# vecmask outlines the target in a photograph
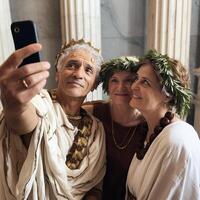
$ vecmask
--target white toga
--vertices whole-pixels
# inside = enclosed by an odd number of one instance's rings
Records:
[[[3,113],[1,113],[0,122],[0,158],[1,162],[0,167],[0,199],[5,200],[22,199],[45,200],[61,199],[77,200],[81,199],[86,192],[101,182],[105,173],[105,139],[103,127],[100,121],[90,115],[93,122],[91,132],[92,130],[88,143],[89,148],[86,155],[78,169],[72,170],[67,167],[65,163],[67,154],[73,142],[75,134],[77,133],[77,128],[72,125],[68,120],[64,112],[59,103],[53,103],[47,91],[43,90],[40,94],[35,97],[32,101],[40,118],[36,128],[33,133],[28,150],[24,146],[21,139],[18,135],[12,133],[6,126]]]

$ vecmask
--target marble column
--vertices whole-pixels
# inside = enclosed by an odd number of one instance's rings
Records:
[[[90,41],[92,45],[96,48],[101,48],[101,31],[100,10],[100,0],[60,0],[61,16],[61,21],[62,39],[62,43],[70,41],[72,39],[80,39],[84,38],[86,41]],[[102,99],[102,88],[98,86],[97,90],[93,90],[95,91],[89,93],[86,99],[88,101],[100,99]]]
[[[147,9],[148,14],[147,15],[147,42],[146,49],[152,49],[152,48],[157,50],[181,61],[184,65],[188,66],[189,60],[190,30],[191,12],[191,8],[192,0],[148,0]]]
[[[14,47],[12,39],[12,37],[10,29],[11,22],[10,7],[9,0],[0,0],[0,64],[14,51]]]
[[[164,54],[168,54],[171,57],[180,60],[187,68],[189,64],[190,37],[191,13],[191,8],[192,0],[148,0],[147,7],[147,30],[146,35],[147,33],[146,49],[155,49]],[[197,114],[195,117],[195,121],[197,121]],[[194,107],[197,107],[196,103]],[[196,124],[195,127],[197,129]]]

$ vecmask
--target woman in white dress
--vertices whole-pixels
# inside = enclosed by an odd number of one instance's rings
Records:
[[[191,97],[191,93],[188,86],[188,76],[186,70],[179,61],[170,58],[166,55],[163,55],[152,49],[144,56],[139,65],[136,78],[132,85],[133,95],[130,104],[133,108],[137,108],[142,114],[146,120],[148,125],[148,129],[146,139],[141,142],[141,148],[137,150],[129,169],[127,180],[127,199],[147,200],[195,200],[200,199],[200,142],[197,133],[192,126],[180,119],[186,115],[189,108]]]

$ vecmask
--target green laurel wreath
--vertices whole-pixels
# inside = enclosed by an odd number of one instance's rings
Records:
[[[100,82],[101,82],[104,84],[102,85],[104,92],[108,93],[108,86],[109,80],[112,76],[114,74],[118,72],[124,71],[128,71],[134,74],[136,73],[138,64],[140,59],[134,56],[124,56],[122,57],[112,59],[107,62],[106,62],[101,66],[100,77]]]
[[[179,79],[175,76],[172,70],[172,66],[173,64],[169,57],[167,55],[163,55],[158,52],[155,50],[150,50],[142,59],[141,57],[141,61],[146,59],[151,61],[154,65],[156,72],[157,72],[161,79],[161,84],[167,93],[168,93],[172,96],[174,105],[178,114],[182,117],[186,116],[190,108],[191,99],[192,97],[192,93],[190,89],[182,84]]]

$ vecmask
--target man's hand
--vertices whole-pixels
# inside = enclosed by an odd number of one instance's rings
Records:
[[[25,121],[25,124],[29,124],[29,119],[26,118],[26,113],[30,113],[27,116],[30,116],[34,110],[30,105],[30,100],[45,86],[47,78],[48,78],[49,74],[48,70],[50,66],[48,62],[42,62],[30,64],[25,65],[19,68],[17,67],[22,63],[23,59],[36,52],[40,51],[42,47],[40,44],[32,44],[16,51],[4,62],[0,68],[0,78],[1,98],[5,115],[6,120],[11,126],[15,126],[17,122]],[[12,125],[12,122],[15,122],[14,125]],[[16,125],[21,126],[20,123]],[[33,115],[37,115],[34,112]]]

